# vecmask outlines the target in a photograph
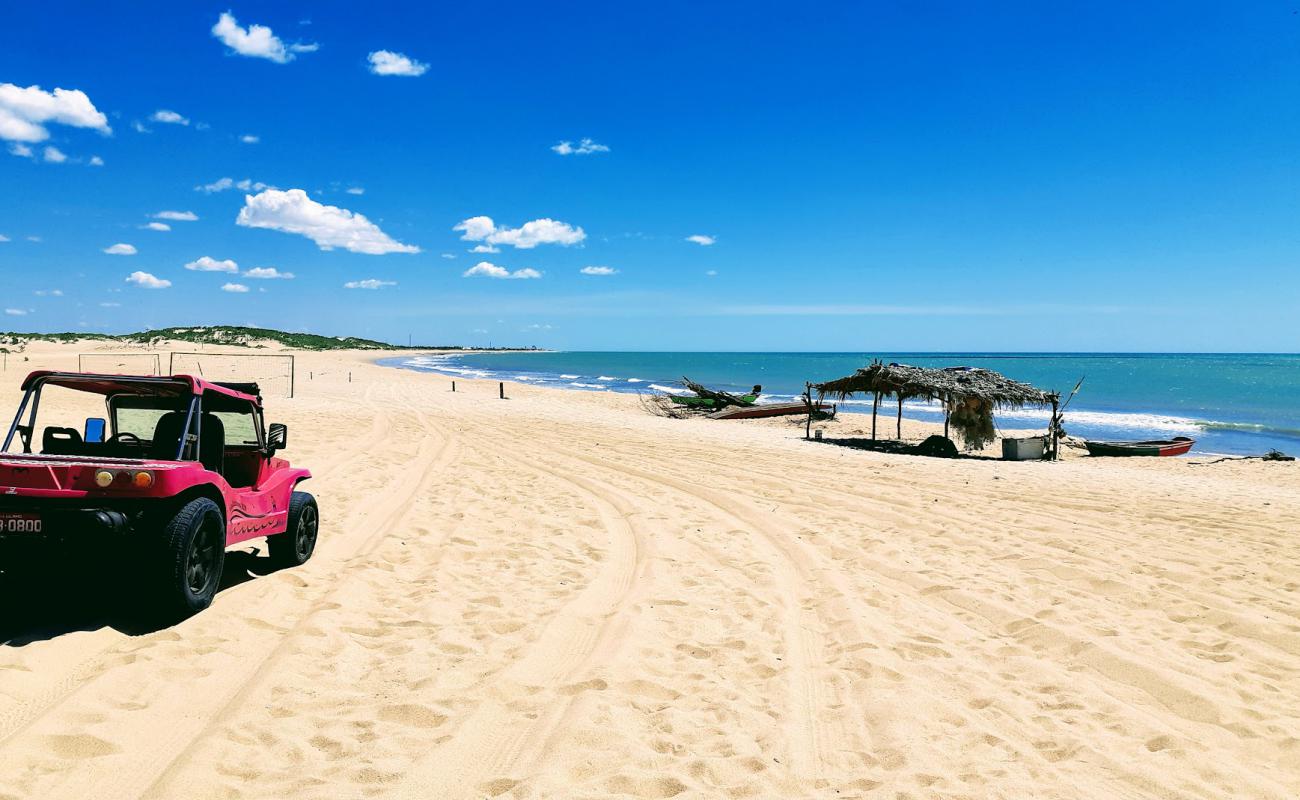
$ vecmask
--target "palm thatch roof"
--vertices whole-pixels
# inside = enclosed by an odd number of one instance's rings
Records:
[[[973,397],[986,401],[998,408],[1020,408],[1026,406],[1051,406],[1059,397],[1058,393],[1045,391],[1028,384],[1019,382],[991,370],[967,367],[929,368],[898,364],[884,364],[878,360],[852,375],[812,386],[821,396],[832,395],[843,399],[852,394],[866,393],[895,396],[900,400],[918,398],[941,401],[947,404]]]

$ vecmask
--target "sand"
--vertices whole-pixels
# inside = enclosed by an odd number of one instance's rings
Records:
[[[299,354],[297,398],[268,398],[270,419],[290,425],[289,459],[312,468],[324,524],[316,556],[305,567],[264,575],[258,541],[227,561],[227,585],[209,610],[176,626],[150,632],[114,616],[100,592],[86,592],[81,614],[20,602],[4,608],[0,655],[0,798],[662,798],[666,797],[1095,798],[1288,798],[1300,795],[1300,468],[1293,464],[1071,459],[1056,464],[934,460],[876,454],[802,441],[793,425],[652,418],[633,397],[508,386],[509,401],[495,399],[496,385],[411,372],[370,365],[371,353]],[[78,346],[34,345],[25,364],[11,355],[0,394],[11,408],[26,368],[73,366]]]

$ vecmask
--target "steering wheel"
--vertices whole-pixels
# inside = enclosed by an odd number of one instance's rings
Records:
[[[106,446],[121,445],[141,450],[144,448],[144,443],[136,434],[128,432],[118,432],[105,441]]]

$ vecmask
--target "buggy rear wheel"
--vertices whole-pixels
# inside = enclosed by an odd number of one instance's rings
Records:
[[[310,493],[294,491],[291,497],[288,514],[288,526],[285,532],[271,536],[267,539],[269,555],[275,565],[281,568],[298,566],[309,560],[313,553],[317,541],[319,528],[319,513],[317,503]]]
[[[165,553],[169,569],[167,582],[163,589],[164,600],[171,609],[184,615],[194,614],[208,607],[214,598],[220,583],[225,553],[226,531],[221,508],[209,498],[197,498],[185,504],[167,524],[164,531]]]

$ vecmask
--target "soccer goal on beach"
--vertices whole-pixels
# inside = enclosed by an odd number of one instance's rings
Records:
[[[115,352],[78,353],[78,371],[101,374],[132,375],[162,375],[162,354],[141,352],[113,353]]]
[[[218,382],[257,382],[264,396],[281,396],[290,398],[294,397],[295,377],[294,355],[284,354],[239,354],[174,351],[168,355],[168,374],[188,374]]]

